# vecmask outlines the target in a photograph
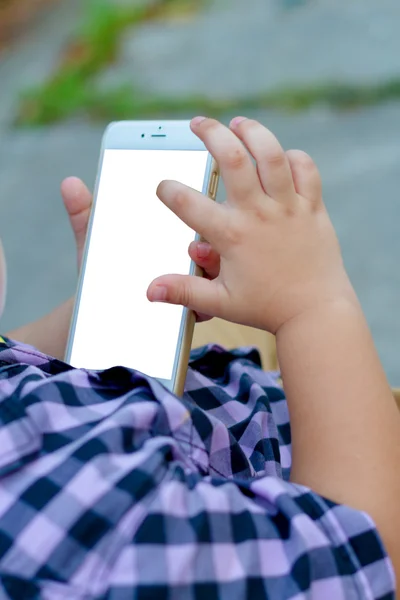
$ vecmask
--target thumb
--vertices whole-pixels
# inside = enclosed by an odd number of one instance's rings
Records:
[[[61,188],[61,192],[64,204],[70,219],[72,229],[75,237],[77,250],[78,262],[78,267],[80,267],[88,226],[92,201],[92,197],[88,189],[80,179],[73,177],[69,177],[63,181]]]
[[[198,276],[174,275],[168,275],[155,279],[149,287],[147,294],[148,299],[152,302],[160,302],[184,306],[198,313],[202,313],[211,316],[220,316],[223,302],[223,289],[217,280],[211,281]]]

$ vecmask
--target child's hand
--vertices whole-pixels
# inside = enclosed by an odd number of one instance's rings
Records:
[[[227,191],[227,202],[221,206],[182,184],[170,181],[161,183],[158,194],[162,202],[211,244],[212,252],[204,266],[198,259],[198,244],[191,246],[190,253],[199,265],[207,267],[210,279],[176,275],[166,275],[155,280],[148,289],[148,296],[151,301],[162,301],[187,306],[196,312],[267,330],[274,333],[287,321],[307,311],[313,310],[324,304],[343,299],[353,302],[355,297],[344,268],[336,235],[322,200],[321,182],[316,166],[307,155],[299,151],[285,153],[272,133],[255,121],[241,118],[234,119],[228,129],[215,120],[197,118],[192,121],[192,128],[218,162]],[[251,156],[256,160],[256,167],[252,163]]]

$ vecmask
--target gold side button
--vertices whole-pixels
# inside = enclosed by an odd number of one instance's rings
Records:
[[[211,199],[215,200],[217,191],[218,183],[218,174],[214,171],[211,176],[211,177],[208,194]]]

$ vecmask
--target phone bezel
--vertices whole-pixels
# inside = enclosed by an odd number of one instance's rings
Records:
[[[88,226],[88,231],[84,250],[75,303],[65,357],[66,362],[70,363],[72,354],[76,327],[84,281],[91,236],[94,220],[96,204],[101,177],[104,152],[109,149],[158,150],[179,150],[208,151],[203,143],[191,130],[189,121],[124,121],[111,123],[105,131],[102,140],[91,213]],[[183,386],[189,357],[195,319],[193,313],[186,308],[183,308],[181,321],[171,380],[155,378],[167,388],[180,396],[183,392]],[[218,167],[209,153],[205,173],[202,193],[208,196],[211,179],[214,173],[218,176]],[[196,265],[192,260],[189,275],[201,274]],[[200,239],[197,235],[192,239]]]

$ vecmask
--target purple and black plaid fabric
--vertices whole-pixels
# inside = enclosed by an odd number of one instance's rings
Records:
[[[392,567],[373,522],[367,515],[326,500],[306,488],[288,483],[291,463],[291,437],[287,405],[276,376],[262,372],[257,352],[247,349],[230,353],[214,346],[193,353],[184,401],[178,400],[155,381],[136,372],[118,367],[101,373],[76,370],[29,347],[1,339],[0,350],[0,599],[89,600],[220,600],[393,599],[395,583]]]

